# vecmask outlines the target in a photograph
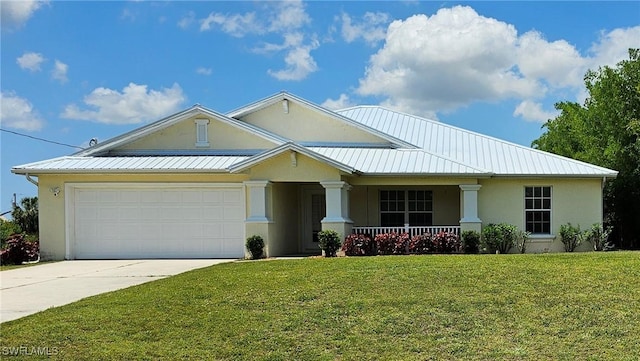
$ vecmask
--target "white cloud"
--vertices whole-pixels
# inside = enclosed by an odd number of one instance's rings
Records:
[[[582,85],[583,81],[583,77],[586,70],[586,61],[580,54],[575,47],[564,40],[559,40],[552,42],[546,41],[540,33],[535,31],[530,31],[519,37],[517,51],[517,64],[520,71],[525,77],[544,79],[551,85],[555,87],[578,87]]]
[[[380,41],[385,39],[386,33],[386,24],[390,21],[390,16],[385,13],[376,13],[368,12],[364,14],[361,22],[354,21],[347,13],[342,13],[341,18],[342,24],[341,31],[343,39],[348,43],[351,43],[361,37],[367,44],[373,46],[375,45]]]
[[[42,7],[43,3],[47,5],[48,1],[40,1],[22,0],[20,1],[0,1],[0,21],[3,29],[8,29],[19,28],[25,24],[35,11]]]
[[[303,3],[298,0],[289,0],[291,1],[265,2],[261,7],[262,12],[247,12],[243,14],[224,14],[212,12],[205,18],[200,20],[200,31],[212,30],[216,26],[222,31],[234,37],[241,38],[250,35],[278,34],[282,36],[284,40],[281,44],[266,42],[252,48],[253,53],[263,54],[284,53],[285,68],[280,70],[267,69],[267,73],[278,80],[287,81],[295,81],[302,80],[318,69],[317,63],[311,55],[311,51],[317,49],[320,45],[315,34],[309,36],[302,33],[299,29],[311,23],[311,19],[307,13]]]
[[[31,103],[26,99],[22,98],[11,92],[0,92],[0,125],[3,127],[31,131],[41,130],[44,126],[44,122]]]
[[[199,67],[196,69],[196,73],[202,75],[204,75],[208,76],[212,74],[212,70],[211,68]]]
[[[191,24],[195,22],[195,14],[193,11],[189,11],[186,16],[185,16],[178,21],[177,26],[183,29],[187,29]]]
[[[165,88],[158,90],[148,90],[146,85],[131,83],[123,88],[122,92],[102,87],[94,89],[89,95],[85,96],[83,101],[90,109],[82,109],[73,104],[67,106],[61,116],[68,119],[86,120],[109,124],[135,124],[158,119],[171,113],[176,112],[185,100],[185,96],[180,86],[176,83],[170,88]]]
[[[303,79],[313,72],[317,71],[318,67],[310,52],[319,46],[318,40],[313,40],[310,44],[297,46],[290,49],[285,57],[286,68],[281,70],[275,71],[271,69],[268,70],[268,74],[281,81],[298,81]]]
[[[356,104],[351,101],[351,100],[347,94],[341,93],[338,99],[331,99],[329,98],[324,101],[321,105],[326,108],[332,110],[336,110],[343,109],[354,106]]]
[[[416,15],[401,21],[392,21],[388,29],[384,47],[373,55],[357,90],[359,94],[367,95],[386,96],[385,102],[403,111],[432,116],[435,111],[451,110],[475,101],[493,101],[506,98],[536,97],[544,94],[546,89],[534,79],[528,79],[515,72],[517,32],[512,25],[479,15],[470,7],[457,6],[450,9],[442,9],[432,16]]]
[[[238,14],[226,15],[218,13],[210,13],[209,16],[201,21],[200,31],[205,31],[210,30],[213,24],[219,25],[222,31],[234,37],[243,37],[247,34],[253,33],[254,34],[261,34],[265,32],[263,25],[262,25],[254,12],[243,14]]]
[[[41,70],[40,66],[46,59],[39,53],[31,52],[29,53],[25,53],[21,56],[16,59],[16,63],[20,66],[20,68],[24,70],[28,70],[32,72],[36,72]]]
[[[271,14],[268,29],[271,32],[277,32],[288,31],[298,29],[312,22],[311,19],[305,10],[304,5],[301,0],[290,0],[288,1],[275,2],[275,11]]]
[[[60,83],[64,83],[68,81],[67,75],[68,69],[68,65],[56,59],[55,62],[54,68],[51,73],[52,78],[56,80],[60,81]]]
[[[517,105],[513,114],[515,116],[519,116],[528,121],[537,122],[543,123],[550,119],[556,118],[559,114],[558,110],[551,111],[547,111],[543,110],[541,104],[530,100],[524,100]]]
[[[136,18],[136,14],[131,10],[127,8],[124,8],[121,14],[120,19],[133,22]]]
[[[624,59],[628,59],[628,48],[638,48],[640,45],[640,26],[615,29],[609,32],[602,32],[597,42],[592,45],[590,52],[592,55],[589,66],[594,70],[601,66],[613,66]]]

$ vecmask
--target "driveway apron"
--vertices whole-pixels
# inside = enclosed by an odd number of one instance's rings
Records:
[[[230,259],[190,259],[188,260],[85,260],[63,261],[4,271],[0,272],[0,323],[13,320],[51,308],[71,303],[90,296],[121,289],[167,277],[195,269],[206,267],[216,264],[234,261]]]

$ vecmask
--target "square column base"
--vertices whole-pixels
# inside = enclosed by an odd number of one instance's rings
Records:
[[[481,233],[482,227],[482,223],[480,222],[470,222],[460,221],[460,230],[461,234],[466,231],[474,231],[480,233]]]

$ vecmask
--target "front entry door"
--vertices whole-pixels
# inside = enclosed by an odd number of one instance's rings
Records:
[[[322,229],[321,220],[326,216],[326,202],[324,189],[305,189],[303,192],[303,216],[304,220],[303,224],[302,247],[302,251],[309,252],[319,253],[320,251],[318,244],[318,234]]]

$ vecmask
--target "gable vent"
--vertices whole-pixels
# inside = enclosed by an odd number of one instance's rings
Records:
[[[208,119],[195,119],[196,129],[196,140],[195,147],[209,147],[208,130],[208,126],[210,122]]]

